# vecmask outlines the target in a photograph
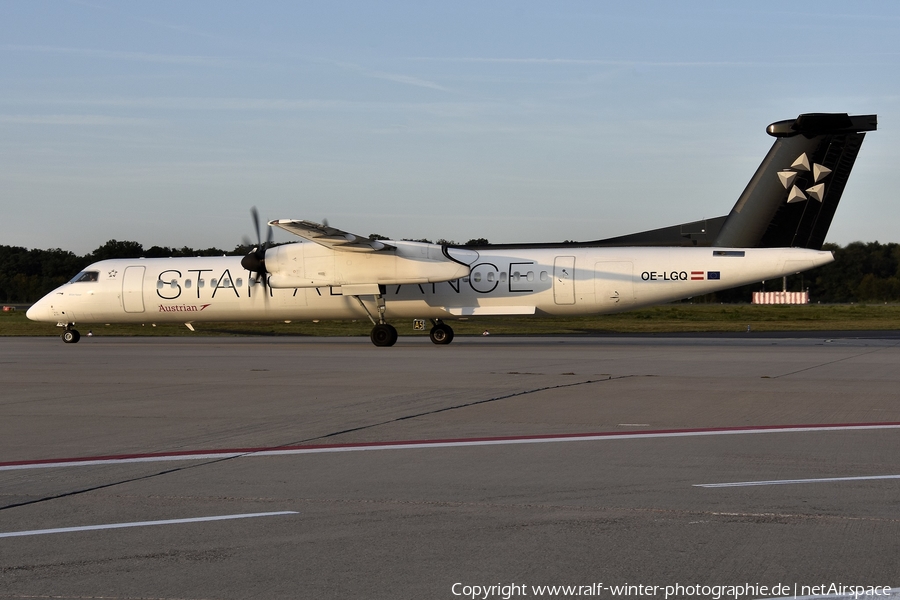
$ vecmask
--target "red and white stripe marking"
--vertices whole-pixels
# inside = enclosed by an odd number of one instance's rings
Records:
[[[199,450],[175,452],[115,455],[0,462],[0,471],[48,468],[123,464],[128,463],[200,460],[305,454],[391,450],[401,450],[548,443],[587,442],[644,439],[775,433],[800,433],[859,430],[900,429],[900,423],[885,423],[825,424],[784,426],[780,425],[766,426],[663,430],[643,432],[608,432],[472,438],[433,440],[389,441],[323,445],[315,445]]]

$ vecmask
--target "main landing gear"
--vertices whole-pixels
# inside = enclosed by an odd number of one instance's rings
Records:
[[[66,325],[65,329],[61,335],[61,338],[64,343],[77,343],[80,339],[80,333],[76,330],[71,327],[71,325]]]
[[[396,329],[391,325],[385,322],[384,315],[386,309],[383,294],[383,289],[382,292],[374,296],[379,317],[377,322],[365,304],[359,296],[353,296],[364,310],[373,324],[373,328],[370,334],[370,339],[375,346],[382,347],[387,347],[392,346],[396,343],[398,336]]]
[[[375,346],[384,347],[394,346],[398,338],[398,332],[392,325],[385,323],[379,323],[374,326],[370,335],[370,339]]]
[[[369,309],[359,296],[354,297],[366,313],[373,325],[370,335],[370,339],[375,346],[382,347],[389,347],[394,345],[398,338],[398,333],[395,327],[385,322],[384,316],[385,312],[385,302],[382,293],[374,296],[378,314],[378,320],[375,319]],[[430,338],[433,343],[439,345],[449,344],[453,340],[454,334],[452,328],[438,319],[432,319],[433,326],[430,332]]]
[[[437,319],[438,320],[431,320],[434,325],[430,331],[430,338],[433,343],[439,345],[445,345],[452,342],[454,335],[453,329],[448,325]]]
[[[379,323],[374,325],[370,335],[371,342],[377,346],[392,346],[396,343],[398,336],[397,330],[392,325],[385,323]],[[446,345],[452,342],[454,335],[453,329],[448,325],[438,320],[433,320],[434,325],[430,331],[429,337],[434,344],[439,345]]]
[[[398,336],[397,330],[392,325],[385,323],[379,323],[374,325],[370,335],[371,342],[377,346],[391,346],[396,343]],[[430,331],[429,337],[434,344],[439,345],[446,345],[452,342],[454,335],[453,329],[448,325],[438,320],[434,320],[434,325]]]

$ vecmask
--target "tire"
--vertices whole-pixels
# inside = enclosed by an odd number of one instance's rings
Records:
[[[380,347],[388,347],[392,346],[396,343],[398,336],[396,329],[392,326],[388,324],[379,324],[374,326],[369,337],[374,345]]]
[[[77,343],[80,339],[80,333],[76,330],[65,330],[61,336],[64,343]]]
[[[445,345],[451,343],[454,337],[454,333],[451,327],[442,323],[433,327],[430,332],[430,338],[433,343],[439,345]]]

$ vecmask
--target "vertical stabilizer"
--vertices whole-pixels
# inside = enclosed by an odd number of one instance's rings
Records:
[[[767,132],[777,139],[721,227],[713,245],[723,247],[792,247],[821,248],[866,132],[877,129],[877,115],[850,116],[846,114],[827,114],[814,113],[800,115],[797,119],[777,122],[768,126]]]

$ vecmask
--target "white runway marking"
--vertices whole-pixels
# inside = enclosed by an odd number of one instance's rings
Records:
[[[900,588],[896,587],[891,588],[875,586],[879,591],[877,595],[873,591],[867,594],[864,590],[873,590],[872,586],[863,586],[864,592],[854,595],[853,591],[844,594],[839,593],[819,595],[787,596],[781,598],[789,598],[793,600],[847,600],[853,598],[873,600],[888,600],[900,598]],[[764,600],[773,600],[771,599],[761,599]]]
[[[782,485],[814,483],[840,482],[874,480],[879,480],[900,479],[900,475],[880,475],[876,476],[864,476],[842,477],[802,479],[780,480],[753,481],[722,483],[700,484],[694,484],[694,487],[711,488],[745,487],[750,486]]]
[[[860,424],[811,425],[795,426],[761,426],[757,427],[692,429],[637,432],[608,432],[457,439],[370,442],[342,444],[285,446],[275,447],[191,451],[151,454],[140,454],[94,457],[85,457],[0,463],[0,471],[151,462],[161,462],[195,460],[221,460],[225,459],[324,453],[445,448],[551,443],[583,442],[734,435],[792,433],[820,433],[840,431],[900,429],[900,423],[865,423]]]
[[[29,536],[62,533],[99,530],[151,526],[215,521],[297,514],[295,510],[274,512],[240,514],[178,519],[121,523],[47,529],[11,532],[0,533],[0,538]]]

